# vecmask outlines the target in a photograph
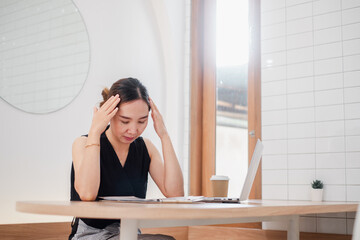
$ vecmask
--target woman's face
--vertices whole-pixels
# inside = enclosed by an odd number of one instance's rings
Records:
[[[148,122],[149,109],[148,106],[144,100],[139,99],[133,101],[124,103],[120,103],[119,109],[115,116],[110,120],[110,124],[112,133],[118,138],[118,140],[124,143],[131,143],[142,134],[146,127]]]

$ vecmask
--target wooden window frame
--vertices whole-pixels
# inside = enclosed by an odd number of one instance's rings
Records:
[[[191,11],[191,86],[190,137],[190,178],[189,195],[210,196],[210,177],[215,173],[216,125],[216,53],[215,42],[216,38],[214,25],[216,27],[216,0],[192,0]],[[261,137],[261,69],[260,46],[260,0],[249,0],[249,21],[251,42],[250,47],[248,77],[248,131],[254,131],[254,136],[248,135],[248,142],[249,162],[256,143],[257,139]],[[250,199],[261,199],[261,166],[260,164],[250,195]]]

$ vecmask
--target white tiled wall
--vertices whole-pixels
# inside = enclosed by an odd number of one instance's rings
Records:
[[[262,63],[262,124],[263,140],[265,145],[262,168],[263,176],[263,199],[310,200],[309,190],[311,181],[315,179],[324,180],[324,200],[329,201],[360,201],[360,0],[262,0],[261,5],[261,41]],[[306,216],[301,218],[301,230],[311,232],[351,234],[354,215],[349,214]],[[264,224],[265,228],[283,228],[274,223]]]
[[[71,102],[80,91],[88,74],[90,56],[88,35],[83,20],[74,4],[69,0],[47,0],[19,1],[1,0],[0,6],[0,96],[12,105],[28,112],[43,113],[55,111]]]

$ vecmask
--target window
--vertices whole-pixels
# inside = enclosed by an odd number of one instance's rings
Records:
[[[217,127],[235,127],[239,131],[243,130],[243,137],[247,139],[248,151],[243,152],[250,158],[256,143],[257,138],[261,138],[261,115],[260,62],[260,0],[252,0],[248,2],[249,33],[250,45],[247,65],[232,70],[228,68],[217,69],[221,64],[216,63],[216,19],[216,0],[192,0],[191,21],[191,83],[190,138],[190,195],[210,195],[210,176],[221,171],[216,168],[216,133]],[[254,183],[250,198],[261,198],[261,177],[258,173]],[[238,81],[231,87],[226,89],[224,79],[228,74],[235,74]],[[240,85],[245,83],[247,79],[247,91]],[[235,186],[237,191],[239,195],[241,186]],[[246,111],[248,121],[246,122]]]
[[[230,177],[229,188],[229,197],[238,197],[247,172],[248,160],[248,121],[247,117],[248,109],[247,99],[248,93],[248,65],[249,41],[248,4],[248,0],[218,0],[216,3],[216,160],[215,173],[219,175],[226,175]]]

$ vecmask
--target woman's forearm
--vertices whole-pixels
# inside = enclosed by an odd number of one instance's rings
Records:
[[[162,148],[164,160],[164,185],[167,196],[168,197],[184,196],[184,190],[183,175],[175,152],[170,138],[168,134],[161,137]]]
[[[89,133],[89,135],[85,142],[85,145],[79,146],[78,150],[80,153],[77,160],[78,161],[77,165],[75,169],[75,187],[81,199],[87,201],[95,200],[97,195],[100,184],[100,136],[97,134],[93,134]]]

